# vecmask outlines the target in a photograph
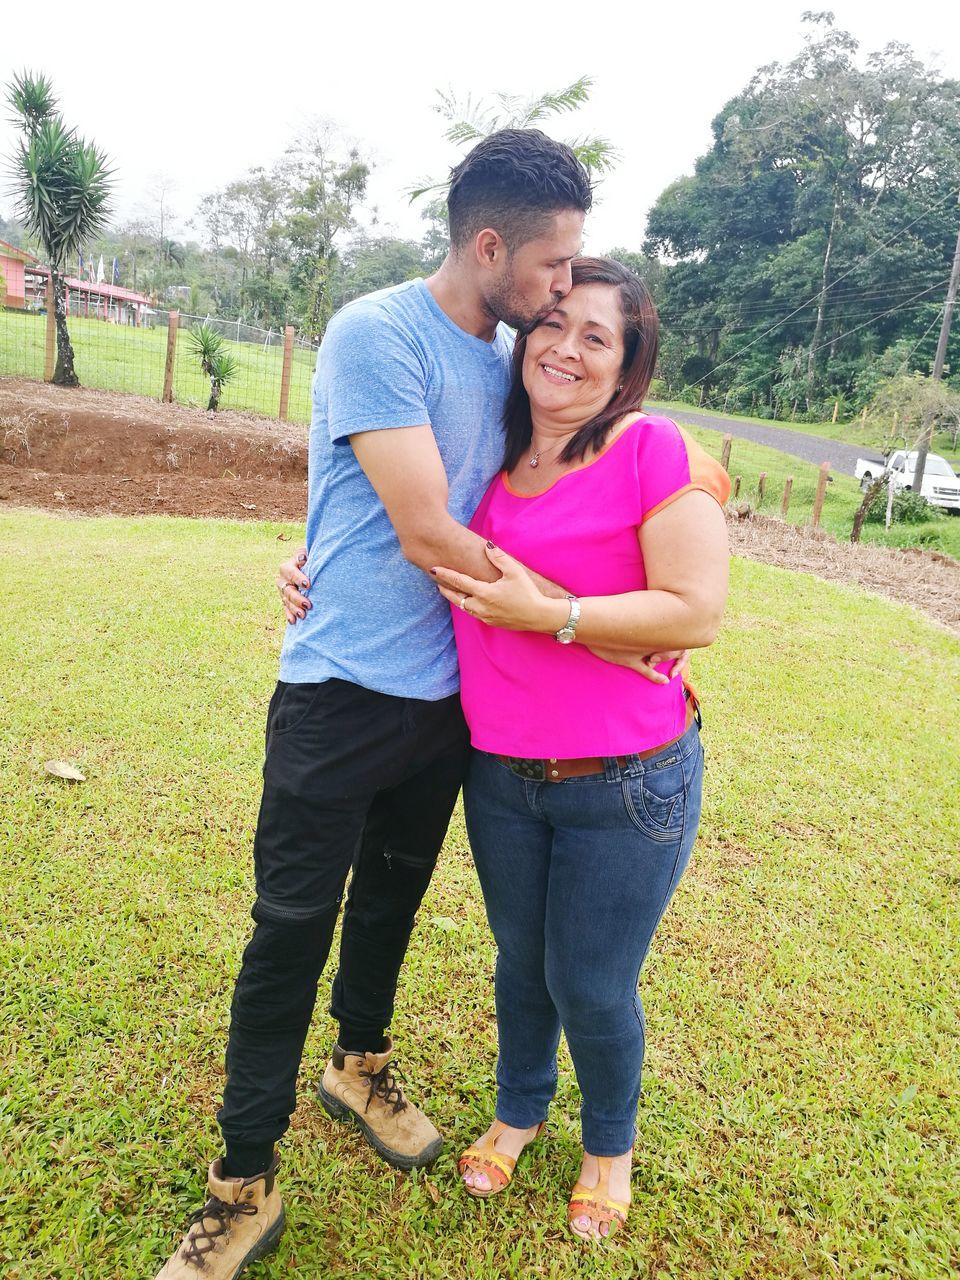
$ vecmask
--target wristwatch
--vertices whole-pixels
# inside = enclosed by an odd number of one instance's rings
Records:
[[[581,610],[581,605],[579,600],[576,596],[568,594],[566,598],[570,601],[570,613],[566,624],[554,634],[556,641],[561,644],[569,644],[574,641],[577,625],[579,621]]]

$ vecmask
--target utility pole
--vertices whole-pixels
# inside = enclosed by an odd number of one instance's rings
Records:
[[[953,313],[960,283],[960,231],[958,236],[936,354],[932,374],[933,381],[942,380]],[[918,451],[914,476],[914,490],[917,494],[921,493],[926,461],[932,439],[933,422],[931,417],[924,425],[918,445]]]

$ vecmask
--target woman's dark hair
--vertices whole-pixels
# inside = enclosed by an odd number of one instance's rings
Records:
[[[644,282],[616,260],[604,258],[580,257],[572,262],[572,287],[595,283],[617,287],[624,324],[624,354],[619,388],[607,406],[577,431],[568,442],[559,456],[561,462],[582,461],[590,449],[595,453],[601,450],[610,427],[626,414],[641,410],[656,365],[659,337],[659,321],[653,301]],[[527,338],[522,334],[517,340],[513,355],[512,382],[504,413],[505,443],[504,469],[511,470],[530,447],[532,428],[529,399],[522,380],[522,370]]]
[[[487,226],[499,232],[511,252],[543,233],[552,215],[570,209],[588,212],[593,196],[587,172],[570,147],[552,139],[537,129],[504,129],[483,138],[452,171],[447,203],[451,245],[456,251]]]

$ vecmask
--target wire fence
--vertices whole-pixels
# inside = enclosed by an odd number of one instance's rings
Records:
[[[257,328],[241,321],[182,314],[178,314],[171,395],[176,403],[205,408],[210,394],[209,380],[202,372],[198,358],[190,351],[189,333],[198,323],[206,323],[223,337],[225,349],[237,360],[237,375],[222,389],[220,408],[244,411],[275,418],[280,415],[285,336],[282,330]],[[76,372],[83,386],[162,399],[168,346],[168,311],[148,311],[142,324],[118,323],[116,319],[78,313],[72,304],[67,322],[74,351]],[[45,310],[0,309],[0,376],[13,376],[44,381],[47,326]],[[290,362],[286,419],[306,423],[310,422],[311,388],[317,345],[294,334]]]

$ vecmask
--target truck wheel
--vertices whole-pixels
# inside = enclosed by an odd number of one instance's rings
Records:
[[[861,491],[866,491],[872,482],[873,478],[871,474],[868,472],[861,477],[860,486]]]

